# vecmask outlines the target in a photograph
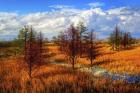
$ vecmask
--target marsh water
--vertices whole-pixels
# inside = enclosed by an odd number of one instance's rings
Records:
[[[134,83],[132,84],[140,83],[140,75],[130,75],[126,73],[124,74],[117,73],[113,73],[105,69],[98,66],[89,67],[85,67],[85,66],[80,64],[76,64],[75,67],[79,69],[76,69],[83,72],[87,72],[94,75],[95,76],[100,76],[105,78],[109,78],[113,80],[121,80],[128,83]],[[55,64],[63,66],[69,67],[72,66],[64,62],[52,62],[52,64]]]

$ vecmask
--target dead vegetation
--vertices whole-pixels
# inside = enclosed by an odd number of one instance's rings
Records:
[[[54,65],[50,64],[44,65],[39,68],[38,69],[33,71],[33,78],[30,80],[29,76],[25,70],[28,70],[26,69],[19,70],[19,66],[18,68],[21,59],[12,59],[8,61],[4,61],[0,63],[0,87],[0,93],[44,93],[113,93],[139,93],[140,91],[140,85],[136,85],[130,84],[120,81],[114,81],[100,77],[96,77],[87,73],[76,71],[71,70],[71,68],[67,68],[62,66]],[[9,64],[6,63],[8,62]]]

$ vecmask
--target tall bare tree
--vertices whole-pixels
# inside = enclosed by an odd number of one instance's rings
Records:
[[[66,39],[66,34],[63,32],[62,31],[58,37],[59,39],[60,50],[63,54],[66,50],[67,46],[67,39],[66,41],[67,37]]]
[[[32,75],[32,71],[37,67],[43,63],[42,50],[43,38],[41,32],[39,34],[34,31],[32,27],[25,27],[26,31],[25,36],[25,43],[24,48],[25,46],[24,50],[25,48],[24,52],[25,50],[25,63],[26,63],[29,70],[29,75],[31,79]]]
[[[96,44],[96,36],[94,32],[94,30],[91,30],[89,33],[87,43],[87,56],[89,59],[91,63],[91,67],[92,66],[93,60],[96,59],[96,58],[99,54],[97,45]]]
[[[119,27],[117,25],[113,33],[112,32],[109,38],[109,43],[112,47],[113,51],[114,50],[126,49],[134,43],[135,43],[135,39],[133,38],[132,37],[130,33],[128,32],[124,32],[120,31]]]
[[[83,22],[79,22],[77,29],[78,29],[79,33],[79,38],[80,42],[79,43],[79,48],[80,56],[81,58],[84,51],[84,45],[82,41],[83,41],[84,35],[87,30],[87,29]]]
[[[111,32],[109,39],[109,43],[112,47],[113,50],[119,50],[120,48],[122,36],[122,32],[120,30],[118,26],[116,26],[114,31],[113,32],[112,34]]]
[[[121,43],[123,47],[123,49],[127,49],[129,47],[133,44],[135,43],[135,39],[132,37],[130,32],[124,32],[123,35],[122,39],[122,43]]]
[[[69,29],[68,27],[68,30],[62,34],[61,35],[60,45],[61,49],[66,56],[67,56],[69,61],[72,65],[73,70],[76,62],[76,60],[79,54],[79,41],[80,43],[79,37],[79,33],[77,29],[76,30],[76,26],[75,28],[72,24]]]

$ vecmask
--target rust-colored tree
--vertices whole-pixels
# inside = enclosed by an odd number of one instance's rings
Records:
[[[112,47],[113,50],[119,50],[121,46],[122,34],[122,33],[119,28],[120,27],[116,26],[114,31],[113,32],[112,34],[111,32],[109,39],[109,43]]]
[[[133,44],[135,43],[135,39],[133,38],[132,37],[130,33],[128,32],[123,32],[118,28],[120,27],[116,26],[115,31],[112,33],[111,34],[109,38],[109,43],[112,47],[113,50],[127,49],[129,47]]]
[[[28,72],[31,79],[32,75],[32,71],[39,66],[44,62],[42,55],[42,49],[43,45],[42,47],[43,42],[43,38],[41,32],[39,34],[34,31],[32,27],[25,27],[26,31],[25,36],[25,62],[28,68]]]
[[[85,26],[83,22],[79,22],[78,26],[77,29],[78,27],[79,37],[79,41],[80,39],[79,45],[79,49],[80,57],[82,57],[84,52],[84,47],[85,49],[83,40],[84,38],[86,30],[87,32],[87,27]]]
[[[67,42],[66,33],[62,32],[61,32],[59,36],[58,35],[59,39],[60,51],[63,53],[65,53],[67,48]]]
[[[96,36],[93,30],[92,29],[90,33],[89,31],[89,34],[86,41],[87,41],[87,45],[86,43],[87,47],[86,46],[87,51],[87,56],[91,63],[91,67],[92,66],[93,60],[96,59],[96,58],[99,54],[98,50],[98,46],[96,44]]]
[[[123,49],[128,49],[128,47],[129,47],[133,44],[135,43],[135,39],[131,36],[130,32],[124,32],[123,35],[122,39],[122,43]]]
[[[79,34],[77,29],[72,25],[70,27],[66,32],[61,35],[61,39],[60,46],[62,50],[67,57],[69,62],[72,64],[72,67],[74,70],[75,66],[74,68],[76,61],[76,60],[79,54]]]

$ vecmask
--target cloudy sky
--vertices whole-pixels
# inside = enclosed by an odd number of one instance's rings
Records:
[[[120,29],[124,31],[128,31],[131,32],[134,37],[140,37],[140,1],[138,0],[0,0],[0,40],[8,40],[12,39],[16,37],[20,29],[25,25],[32,25],[36,31],[42,31],[45,37],[51,38],[53,36],[57,36],[59,32],[64,31],[68,28],[70,24],[74,23],[76,25],[80,22],[84,22],[85,24],[88,28],[88,30],[93,29],[98,33],[98,38],[106,38],[113,30],[116,25],[119,25]]]

